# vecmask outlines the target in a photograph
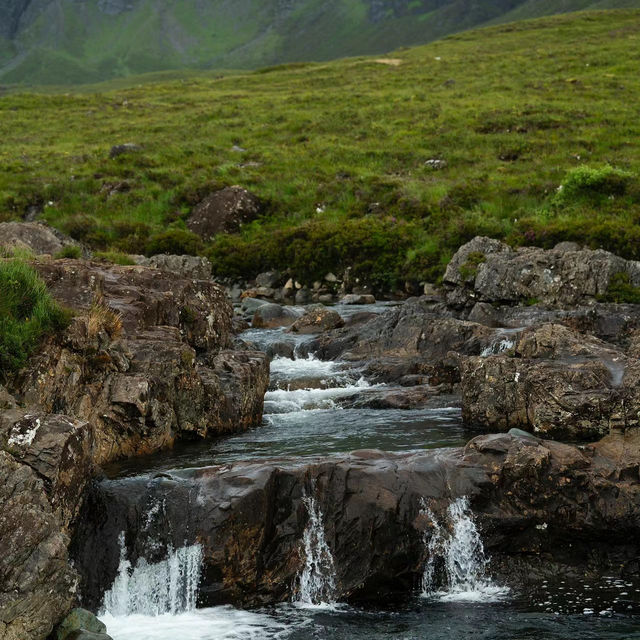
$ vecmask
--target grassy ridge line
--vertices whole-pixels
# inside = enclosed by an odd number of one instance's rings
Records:
[[[295,3],[272,0],[217,0],[205,3],[188,0],[135,0],[128,9],[116,15],[105,15],[94,1],[81,3],[71,0],[43,1],[24,17],[14,38],[0,43],[0,78],[3,83],[60,83],[71,84],[95,82],[109,78],[170,69],[199,68],[251,68],[295,60],[318,61],[347,56],[380,53],[398,47],[425,43],[452,33],[498,21],[502,22],[578,10],[640,6],[640,0],[501,0],[452,0],[444,3],[440,0],[384,0],[373,3],[369,0],[299,0]]]
[[[393,54],[402,64],[393,67],[365,57],[315,65],[297,65],[215,79],[205,75],[93,94],[42,95],[18,94],[0,98],[0,218],[17,218],[31,205],[45,204],[44,219],[99,248],[141,253],[159,245],[148,238],[169,229],[175,232],[176,249],[200,250],[212,256],[219,274],[250,276],[267,267],[289,268],[309,280],[350,265],[381,285],[391,286],[406,279],[435,279],[455,248],[478,232],[508,239],[511,243],[549,245],[560,239],[574,239],[640,259],[639,203],[633,176],[639,175],[640,11],[621,11],[567,15],[464,33],[433,44]],[[268,214],[238,235],[222,238],[211,246],[199,246],[182,231],[189,208],[210,188],[241,183],[269,202]],[[623,191],[556,203],[553,195],[569,171],[586,164],[597,168],[609,164],[632,175]],[[143,145],[143,152],[108,159],[110,145],[130,141]],[[436,170],[430,160],[443,160]]]

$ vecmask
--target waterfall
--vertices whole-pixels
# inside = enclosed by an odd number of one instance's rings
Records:
[[[486,575],[488,562],[480,535],[473,519],[468,498],[462,497],[451,503],[447,509],[446,520],[444,524],[439,523],[431,510],[424,506],[422,512],[432,523],[432,534],[424,536],[427,558],[423,575],[422,594],[427,597],[434,597],[443,600],[489,601],[499,599],[508,593],[508,588],[497,585]]]
[[[505,336],[496,338],[486,347],[482,351],[480,355],[483,357],[487,357],[493,355],[500,354],[510,350],[515,346],[515,342]]]
[[[305,563],[298,580],[298,588],[297,603],[304,605],[327,605],[335,602],[336,589],[335,580],[335,566],[333,557],[325,537],[323,515],[313,496],[303,495],[302,499],[308,513],[308,521],[303,534]]]
[[[118,573],[110,590],[105,593],[103,603],[103,615],[122,616],[137,614],[157,616],[166,613],[174,614],[195,610],[203,556],[202,547],[198,544],[183,547],[176,549],[169,548],[166,560],[151,564],[141,557],[134,568],[127,558],[123,531],[119,539],[121,552]]]

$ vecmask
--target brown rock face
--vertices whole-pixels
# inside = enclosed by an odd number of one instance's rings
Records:
[[[208,240],[218,233],[232,233],[238,231],[242,225],[255,219],[261,214],[263,207],[261,200],[242,187],[232,186],[213,193],[207,197],[195,207],[187,223],[188,228],[199,235],[204,239]]]
[[[618,568],[637,561],[640,520],[639,441],[623,435],[583,449],[535,438],[504,434],[477,437],[465,449],[396,455],[367,450],[315,461],[276,460],[178,472],[151,480],[147,477],[105,481],[95,486],[74,545],[74,558],[83,576],[83,596],[95,606],[116,575],[120,554],[119,533],[125,530],[128,557],[134,564],[140,556],[151,560],[154,552],[162,559],[167,547],[196,542],[203,544],[205,566],[200,598],[203,605],[228,602],[251,605],[281,601],[294,597],[298,576],[304,563],[302,536],[310,515],[304,497],[313,497],[321,514],[326,539],[335,562],[338,599],[383,601],[392,593],[409,593],[418,585],[428,553],[425,537],[430,530],[425,505],[436,515],[444,513],[450,502],[464,495],[471,500],[486,546],[503,581],[512,584],[527,580],[530,574],[551,574],[558,564],[586,567],[610,562]],[[149,523],[150,506],[161,500],[165,509]]]
[[[180,279],[166,272],[142,267],[111,267],[78,261],[58,261],[36,265],[55,298],[84,315],[77,316],[62,340],[52,341],[15,380],[14,389],[23,402],[44,412],[65,412],[95,426],[94,460],[101,464],[120,457],[150,453],[170,445],[179,437],[202,437],[234,428],[243,429],[261,422],[263,396],[268,384],[268,365],[263,354],[255,352],[228,352],[223,350],[230,345],[231,308],[221,288],[213,282]],[[99,298],[100,308],[117,312],[122,329],[114,334],[113,327],[96,324],[102,316],[94,307]]]

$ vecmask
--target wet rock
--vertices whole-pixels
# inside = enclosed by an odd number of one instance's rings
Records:
[[[37,255],[47,254],[55,255],[67,247],[77,247],[82,249],[81,245],[69,237],[44,223],[28,222],[2,222],[0,226],[0,246],[9,249],[20,249],[30,251]]]
[[[125,143],[123,144],[115,145],[111,147],[109,155],[111,159],[116,158],[124,154],[128,154],[135,153],[142,151],[142,147],[140,145],[133,143]]]
[[[293,324],[300,316],[301,312],[290,307],[283,306],[273,303],[268,303],[257,308],[252,319],[252,324],[253,328],[268,328],[287,327]]]
[[[362,360],[383,357],[407,358],[418,357],[434,360],[444,358],[451,351],[469,354],[479,354],[493,336],[493,330],[480,324],[459,320],[441,304],[435,304],[421,298],[393,308],[363,324],[347,327],[323,334],[308,344],[308,348],[324,359],[334,359],[338,357],[351,360]]]
[[[133,564],[153,551],[144,546],[149,533],[160,544],[160,558],[167,548],[197,541],[204,546],[204,568],[200,599],[202,605],[232,603],[245,606],[272,603],[292,598],[305,560],[302,538],[310,516],[303,496],[313,496],[335,564],[336,598],[341,601],[386,601],[391,594],[411,594],[420,580],[428,554],[425,535],[429,535],[430,516],[425,515],[425,505],[438,518],[455,499],[465,495],[470,501],[494,569],[507,584],[526,579],[531,571],[552,576],[558,565],[615,569],[633,561],[640,550],[640,483],[637,472],[640,461],[639,436],[616,436],[581,448],[513,433],[475,437],[464,449],[396,455],[370,450],[323,459],[250,462],[173,473],[170,477],[103,481],[95,486],[74,545],[74,557],[83,577],[83,594],[90,603],[98,602],[116,574],[120,556],[119,533],[126,530],[127,556]],[[161,500],[165,508],[149,523],[149,506]]]
[[[360,294],[352,293],[344,296],[340,301],[341,304],[350,305],[364,305],[375,304],[376,301],[374,296],[370,294]]]
[[[159,254],[143,260],[140,264],[160,269],[171,273],[180,278],[200,280],[210,280],[212,276],[212,266],[210,262],[207,258],[187,255],[173,255]]]
[[[246,319],[238,315],[234,315],[232,319],[232,331],[235,336],[249,329],[250,325]]]
[[[259,198],[242,187],[232,186],[212,193],[198,204],[187,221],[187,227],[207,241],[219,233],[230,233],[237,232],[245,224],[256,219],[262,213],[263,205]]]
[[[55,633],[55,640],[67,640],[80,637],[77,632],[91,633],[91,635],[98,634],[105,634],[107,629],[105,624],[100,621],[95,615],[86,609],[78,608],[72,610],[58,626]]]
[[[270,303],[266,300],[264,300],[251,297],[244,297],[241,304],[241,310],[247,314],[253,315],[257,310],[259,308]]]
[[[307,304],[311,301],[312,297],[311,293],[307,287],[302,287],[297,290],[295,294],[294,299],[296,305],[303,305]]]
[[[445,272],[444,283],[448,288],[447,299],[450,304],[456,306],[468,306],[478,301],[514,304],[535,300],[553,305],[574,305],[592,301],[606,293],[612,277],[616,274],[625,273],[633,285],[640,286],[640,262],[629,261],[602,250],[580,250],[525,248],[514,250],[499,241],[481,237],[477,237],[459,249],[452,259]]]
[[[0,538],[2,542],[2,553],[0,559],[0,629],[4,640],[44,640],[51,632],[55,623],[71,608],[76,596],[78,574],[68,563],[69,534],[60,510],[52,508],[45,481],[27,464],[19,462],[10,454],[0,449]]]
[[[329,330],[342,327],[344,322],[339,313],[322,305],[315,305],[307,309],[307,311],[290,326],[289,331],[302,334],[309,334],[318,333]]]
[[[266,287],[274,289],[281,285],[284,280],[282,274],[278,271],[268,271],[270,272],[265,272],[258,275],[255,280],[256,286],[261,287]]]

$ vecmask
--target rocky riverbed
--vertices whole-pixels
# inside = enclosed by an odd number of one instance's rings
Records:
[[[67,331],[48,340],[23,370],[9,379],[0,394],[1,539],[4,545],[0,591],[0,635],[9,639],[45,639],[75,605],[101,613],[114,638],[168,638],[168,616],[182,619],[195,638],[297,637],[310,624],[318,637],[348,637],[354,615],[372,637],[386,637],[387,621],[369,628],[363,606],[384,617],[390,602],[403,602],[399,616],[413,633],[437,633],[409,603],[421,595],[420,611],[475,594],[478,601],[508,608],[504,616],[527,616],[534,611],[611,617],[621,630],[601,637],[630,638],[640,601],[640,484],[639,305],[607,302],[620,273],[631,288],[640,286],[640,264],[566,244],[553,250],[511,249],[494,240],[478,237],[454,255],[441,289],[426,296],[383,305],[359,294],[333,306],[285,306],[247,294],[234,310],[226,294],[192,258],[162,258],[145,265],[122,267],[82,259],[33,262],[55,298],[76,313]],[[333,607],[327,621],[282,603]],[[146,635],[126,635],[138,616],[156,615]],[[564,638],[580,632],[582,618],[568,619],[566,635],[549,631],[548,637]],[[223,635],[233,618],[245,634]],[[545,618],[535,623],[538,635],[555,624]],[[215,618],[220,632],[202,630]]]

